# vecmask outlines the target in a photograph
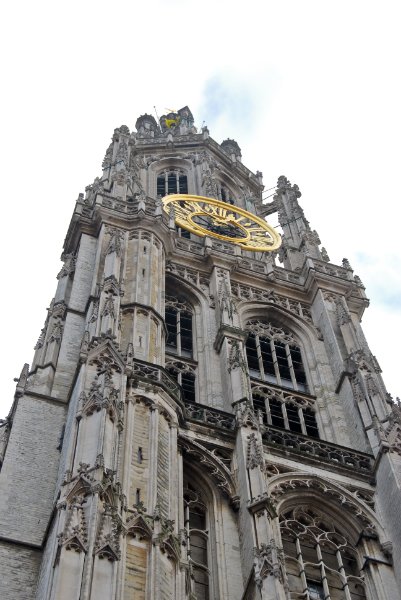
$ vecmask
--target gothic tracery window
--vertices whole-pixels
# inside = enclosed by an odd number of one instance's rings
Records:
[[[183,399],[189,402],[195,402],[196,398],[195,393],[195,371],[196,367],[191,359],[193,355],[193,309],[186,300],[167,295],[165,302],[165,319],[167,331],[166,352],[171,355],[175,355],[177,359],[168,360],[166,364],[166,369],[181,387]]]
[[[291,594],[291,598],[309,600],[366,600],[363,580],[359,566],[356,550],[349,541],[330,520],[327,516],[304,506],[300,506],[288,511],[280,517],[280,526],[289,587]]]
[[[184,491],[184,523],[187,539],[187,547],[191,578],[192,597],[198,600],[209,600],[209,555],[208,548],[209,542],[208,519],[207,508],[200,491],[187,482]]]
[[[170,169],[172,170],[167,170],[160,174],[157,178],[157,196],[163,197],[170,194],[178,194],[176,193],[187,194],[188,192],[188,186],[187,175],[183,172],[177,169]]]
[[[191,402],[196,402],[195,387],[195,369],[186,363],[178,361],[168,361],[166,364],[166,370],[168,371],[181,387],[184,401]]]
[[[302,361],[301,351],[291,333],[286,331],[282,328],[275,327],[270,323],[255,320],[248,322],[247,327],[249,334],[246,343],[246,349],[249,371],[252,377],[283,387],[302,392],[307,392],[307,384],[305,372]]]
[[[171,296],[166,296],[165,307],[165,319],[167,330],[167,335],[166,348],[167,352],[190,358],[193,353],[193,340],[192,323],[193,313],[192,308],[186,301],[182,301]]]
[[[319,438],[319,433],[313,403],[313,401],[287,394],[283,394],[267,386],[252,384],[252,397],[254,408],[260,411],[263,420],[265,424],[284,429],[312,437]]]
[[[230,190],[226,185],[221,182],[218,181],[217,183],[218,199],[231,204],[235,204],[232,192]]]

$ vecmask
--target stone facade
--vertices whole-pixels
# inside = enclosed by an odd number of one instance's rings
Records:
[[[32,366],[23,365],[10,415],[0,423],[0,597],[9,600],[296,600],[396,600],[401,597],[401,407],[387,395],[376,358],[371,354],[359,322],[368,303],[362,284],[345,258],[342,265],[333,265],[299,204],[300,190],[281,176],[271,203],[262,203],[262,173],[253,174],[241,162],[241,149],[233,139],[217,145],[205,127],[198,133],[188,106],[157,121],[150,115],[139,116],[133,133],[125,125],[115,130],[102,165],[104,173],[79,196],[67,234],[56,293],[37,343]],[[263,217],[276,213],[283,232],[282,247],[275,253],[249,252],[212,236],[201,238],[175,227],[173,214],[163,214],[161,196],[177,192],[214,197]]]

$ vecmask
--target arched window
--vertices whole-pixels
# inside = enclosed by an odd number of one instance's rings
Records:
[[[300,349],[297,345],[293,335],[282,328],[274,327],[271,323],[254,320],[247,323],[249,333],[246,343],[246,351],[250,376],[283,387],[302,392],[307,392],[307,383]]]
[[[280,524],[289,588],[292,597],[308,600],[335,600],[339,599],[350,600],[366,600],[364,585],[357,559],[357,552],[350,542],[329,519],[326,514],[321,514],[317,511],[304,506],[300,506],[281,515]]]
[[[310,436],[312,437],[319,438],[318,428],[315,415],[313,399],[309,399],[290,393],[284,393],[271,387],[252,382],[252,397],[255,410],[259,410],[265,424]]]
[[[176,193],[187,194],[188,192],[188,188],[187,175],[183,172],[179,170],[167,170],[160,174],[157,178],[157,196],[163,197],[169,194],[178,194]]]
[[[184,357],[192,358],[193,352],[193,340],[192,321],[193,315],[192,307],[184,300],[180,300],[171,296],[166,296],[165,305],[165,319],[167,331],[166,351]]]
[[[166,364],[166,369],[173,377],[181,387],[184,401],[191,402],[196,402],[195,387],[195,369],[186,363],[179,361],[168,361]]]
[[[223,183],[219,181],[216,181],[217,185],[218,199],[231,204],[233,205],[235,204],[234,197],[230,189]]]
[[[209,600],[209,554],[208,550],[209,542],[209,530],[207,508],[200,491],[193,486],[188,481],[184,485],[184,523],[187,540],[187,545],[188,559],[190,567],[192,593],[191,598],[196,598],[196,600]]]

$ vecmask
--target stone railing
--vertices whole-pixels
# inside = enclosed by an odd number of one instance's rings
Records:
[[[322,272],[334,276],[339,277],[343,279],[353,280],[352,270],[345,267],[340,266],[336,265],[317,259],[313,259],[313,264],[316,271]]]
[[[235,427],[235,416],[229,413],[212,408],[199,404],[185,402],[185,413],[188,420],[194,421],[209,426],[217,427],[226,430],[233,431]]]
[[[204,243],[197,242],[187,238],[180,237],[177,235],[175,243],[177,249],[187,251],[199,255],[204,255]]]
[[[328,463],[335,467],[336,466],[352,470],[357,474],[371,475],[373,466],[373,456],[328,442],[283,430],[270,426],[266,426],[262,435],[264,444],[270,447],[274,447],[291,452],[298,453],[321,462]]]
[[[181,393],[181,389],[178,383],[174,379],[163,367],[151,364],[140,360],[134,359],[132,367],[131,379],[142,381],[161,387],[167,391],[178,403],[182,404]]]

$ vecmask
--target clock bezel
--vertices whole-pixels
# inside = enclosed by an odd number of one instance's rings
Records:
[[[201,237],[210,236],[224,242],[233,243],[248,251],[269,252],[277,250],[281,244],[281,237],[265,220],[242,208],[213,198],[186,194],[169,194],[162,199],[164,211],[169,215],[171,206],[175,209],[174,216],[176,225]],[[237,237],[224,235],[207,229],[201,225],[193,221],[194,217],[203,215],[216,219],[217,226],[226,223],[235,224],[242,233],[246,233],[246,237]],[[193,210],[186,210],[184,218],[179,202],[185,202]],[[209,212],[201,207],[202,204],[212,208]],[[239,215],[239,219],[232,217],[233,213]],[[257,232],[259,236],[253,241]],[[249,222],[238,222],[245,219]],[[228,213],[230,218],[224,217]]]

